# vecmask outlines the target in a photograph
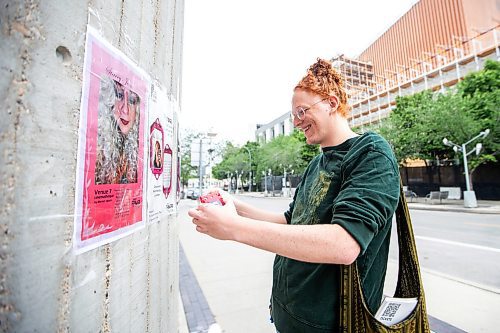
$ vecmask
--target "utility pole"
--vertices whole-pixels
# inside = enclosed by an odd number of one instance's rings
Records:
[[[204,155],[203,152],[203,140],[209,138],[216,137],[217,133],[208,132],[208,133],[201,134],[200,138],[199,147],[199,152],[198,156],[199,160],[198,162],[199,182],[199,196],[203,195],[202,189],[203,191],[203,181],[204,169],[207,164],[205,166],[205,164],[203,160]]]
[[[198,197],[202,196],[202,188],[203,174],[202,170],[203,164],[202,158],[203,154],[202,155],[203,141],[203,137],[200,137],[199,150],[199,163],[198,167],[199,179],[199,192]]]

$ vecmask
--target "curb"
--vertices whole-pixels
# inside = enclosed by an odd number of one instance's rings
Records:
[[[408,209],[419,210],[435,211],[456,212],[468,213],[483,214],[500,214],[500,209],[492,207],[490,208],[469,208],[461,207],[437,206],[414,204],[408,203]]]
[[[407,202],[409,209],[416,210],[438,211],[453,212],[467,213],[484,214],[500,214],[500,206],[486,206],[474,208],[467,208],[456,205],[457,206],[445,205],[436,205],[416,203]],[[250,193],[245,193],[231,194],[238,196],[258,198],[280,199],[287,200],[292,200],[292,197],[274,196],[271,195],[265,196],[261,193],[257,192]]]

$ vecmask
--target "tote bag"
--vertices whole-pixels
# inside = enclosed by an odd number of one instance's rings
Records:
[[[341,328],[340,332],[347,333],[397,333],[406,333],[423,332],[430,333],[426,308],[424,292],[422,283],[414,237],[408,208],[401,183],[400,190],[400,198],[396,212],[396,216],[399,251],[399,262],[398,279],[394,297],[403,298],[417,298],[417,304],[415,308],[406,319],[399,323],[391,326],[386,326],[377,320],[368,309],[362,292],[360,280],[356,262],[342,267],[342,276],[340,316]]]

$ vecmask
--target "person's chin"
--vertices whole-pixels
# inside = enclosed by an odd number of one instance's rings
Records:
[[[130,128],[127,127],[125,128],[120,127],[120,130],[122,134],[126,136],[130,132]]]
[[[306,143],[310,145],[315,144],[317,143],[315,139],[314,141],[314,137],[310,136],[306,136]]]

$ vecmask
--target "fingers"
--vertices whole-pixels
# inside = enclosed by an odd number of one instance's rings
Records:
[[[208,206],[212,204],[210,204],[200,203],[197,208],[198,214],[205,212],[207,207],[210,207]]]
[[[192,216],[192,223],[198,226],[199,226],[202,221],[203,217],[203,216],[198,208],[196,209],[192,209],[188,211],[188,214],[191,218]]]
[[[199,205],[198,208],[194,209],[190,209],[188,212],[188,215],[193,218],[200,218],[201,216],[200,211],[202,210],[198,209],[201,207]]]
[[[192,223],[196,225],[196,231],[201,233],[208,234],[208,226],[209,222],[208,221],[211,217],[209,210],[217,208],[210,204],[200,204],[197,208],[188,210],[188,214],[192,219]]]

